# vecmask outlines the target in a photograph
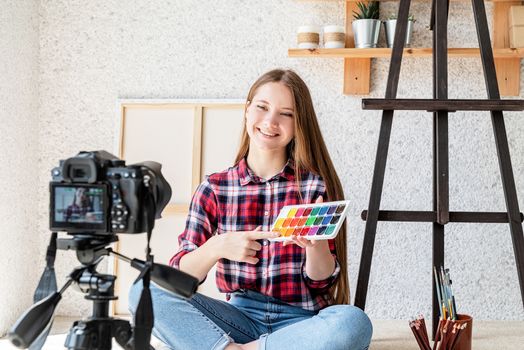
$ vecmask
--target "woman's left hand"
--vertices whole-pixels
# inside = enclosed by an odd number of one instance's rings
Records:
[[[290,236],[291,240],[289,241],[284,241],[283,244],[285,246],[291,244],[295,244],[303,248],[308,248],[315,247],[317,244],[317,240],[309,240],[302,236],[297,236],[294,235]],[[323,198],[324,197],[320,196],[316,199],[315,203],[321,203],[323,202]]]
[[[283,245],[286,246],[286,245],[295,244],[303,248],[307,248],[316,246],[316,241],[314,240],[309,240],[301,236],[297,236],[294,235],[290,236],[291,240],[289,241],[284,241]]]

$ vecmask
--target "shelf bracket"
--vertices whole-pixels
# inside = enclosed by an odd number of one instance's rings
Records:
[[[504,96],[519,96],[520,92],[520,74],[521,58],[495,58],[495,66],[500,94]],[[509,7],[517,5],[522,5],[523,1],[505,1],[503,2],[493,2],[493,35],[493,48],[509,48],[509,24],[508,19]]]
[[[371,66],[371,58],[344,58],[344,80],[343,93],[346,95],[365,95],[369,94],[370,90]],[[346,3],[346,15],[345,17],[346,21],[345,25],[346,31],[346,47],[354,47],[354,38],[352,26],[353,11],[357,9],[356,2],[347,0]]]

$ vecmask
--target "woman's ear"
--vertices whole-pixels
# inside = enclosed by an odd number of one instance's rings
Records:
[[[251,101],[249,100],[247,100],[246,105],[246,107],[244,111],[244,120],[247,120],[247,116],[249,105],[250,107]]]

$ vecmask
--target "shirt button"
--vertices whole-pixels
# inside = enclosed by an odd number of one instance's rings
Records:
[[[262,274],[264,277],[267,276],[267,272],[265,271],[263,271]]]
[[[270,215],[269,214],[269,211],[265,211],[264,214],[266,216]]]
[[[264,239],[262,242],[263,245],[266,246],[267,246],[269,242],[267,242],[269,241]]]

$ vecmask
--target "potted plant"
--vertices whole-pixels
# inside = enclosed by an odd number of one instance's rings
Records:
[[[355,45],[356,48],[375,48],[377,45],[380,29],[379,10],[379,1],[370,1],[369,3],[357,2],[358,11],[353,11],[354,20],[352,23]]]
[[[397,20],[397,15],[389,15],[383,23],[384,25],[386,40],[388,48],[393,46],[394,38]],[[406,33],[405,47],[410,47],[411,43],[411,37],[413,28],[413,24],[415,21],[414,16],[410,14],[408,17],[408,23]]]

